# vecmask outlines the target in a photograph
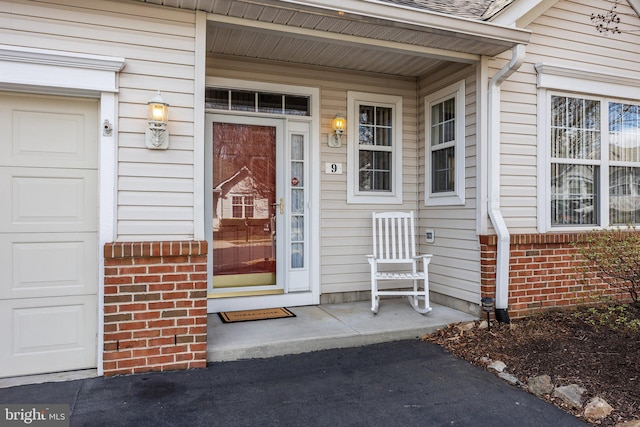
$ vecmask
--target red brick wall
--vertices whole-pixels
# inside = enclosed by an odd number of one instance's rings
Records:
[[[160,371],[206,367],[207,326],[207,266],[207,241],[185,242],[127,242],[107,243],[104,248],[105,274],[103,367],[105,376],[153,371]]]
[[[578,251],[574,244],[585,240],[586,234],[576,233],[554,234],[538,234],[512,235],[510,242],[509,293],[508,305],[510,317],[515,318],[528,316],[545,310],[578,305],[590,302],[598,295],[615,295],[616,291],[610,288],[591,273],[585,276],[580,269],[580,259],[576,256]],[[497,239],[496,235],[484,235],[480,237],[481,251],[481,297],[495,297]]]

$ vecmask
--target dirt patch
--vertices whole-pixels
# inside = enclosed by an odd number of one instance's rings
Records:
[[[499,324],[492,319],[490,331],[479,327],[481,323],[451,325],[430,335],[425,335],[422,339],[441,345],[455,355],[475,365],[487,368],[487,359],[503,361],[506,365],[505,371],[517,377],[525,385],[528,378],[545,374],[550,376],[555,387],[576,384],[586,389],[585,401],[596,395],[604,399],[615,409],[610,415],[591,425],[612,426],[620,422],[640,419],[640,327],[640,307],[626,305],[624,309],[615,308],[621,306],[605,306],[597,308],[582,308],[570,311],[552,312],[524,319],[513,320],[511,325]],[[545,398],[570,413],[582,418],[582,411],[570,408],[557,398],[545,396]]]

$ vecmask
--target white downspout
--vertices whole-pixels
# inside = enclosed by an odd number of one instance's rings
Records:
[[[488,93],[488,208],[489,216],[498,237],[496,267],[496,299],[495,303],[496,319],[509,324],[508,307],[510,248],[510,234],[500,209],[500,135],[501,116],[500,114],[501,100],[500,85],[523,64],[525,56],[525,47],[522,43],[514,46],[512,59],[490,79]]]

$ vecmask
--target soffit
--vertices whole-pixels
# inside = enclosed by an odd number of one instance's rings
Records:
[[[378,2],[373,3],[359,0],[343,0],[339,3],[330,1],[300,2],[292,0],[139,0],[149,3],[208,12],[207,37],[207,52],[211,54],[313,65],[406,76],[419,76],[447,61],[471,63],[479,59],[480,55],[494,56],[520,43],[527,43],[529,36],[528,32],[429,11]]]

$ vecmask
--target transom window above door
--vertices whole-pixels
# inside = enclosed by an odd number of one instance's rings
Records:
[[[310,97],[306,96],[246,90],[219,88],[207,88],[205,92],[205,108],[230,111],[239,111],[261,113],[284,115],[301,116],[310,116]]]

